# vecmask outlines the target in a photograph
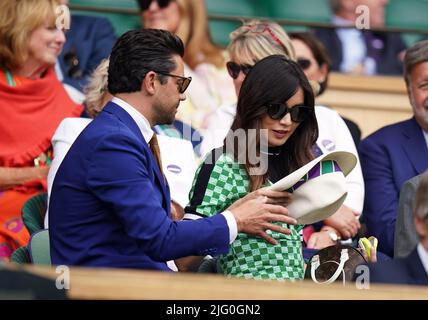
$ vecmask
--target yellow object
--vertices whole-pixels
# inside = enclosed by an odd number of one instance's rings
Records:
[[[359,243],[360,248],[365,251],[369,259],[370,259],[371,255],[371,248],[373,247],[376,253],[378,242],[377,238],[376,238],[372,236],[368,238],[360,238]]]

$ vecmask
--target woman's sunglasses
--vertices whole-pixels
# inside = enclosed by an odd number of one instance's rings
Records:
[[[160,9],[161,8],[165,8],[169,5],[172,0],[138,0],[141,11],[145,11],[148,10],[152,2],[152,1],[156,1]]]
[[[302,69],[303,70],[307,70],[311,65],[311,61],[309,59],[303,58],[297,58],[297,62],[298,64]]]
[[[239,75],[240,72],[242,71],[244,75],[247,75],[250,70],[253,67],[249,65],[241,65],[231,61],[230,61],[226,63],[227,70],[229,74],[233,79],[237,79]]]
[[[291,121],[299,123],[305,121],[313,111],[313,109],[309,107],[301,105],[297,105],[289,109],[286,104],[280,103],[272,103],[267,105],[266,104],[267,109],[267,113],[271,119],[275,120],[279,120],[283,118],[287,113],[290,113]]]
[[[168,76],[178,78],[177,83],[179,93],[182,94],[184,93],[190,84],[192,77],[185,77],[177,75],[166,73],[154,71],[157,72],[159,74],[166,76]]]

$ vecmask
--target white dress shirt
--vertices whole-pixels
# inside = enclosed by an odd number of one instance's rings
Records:
[[[417,247],[417,251],[419,255],[419,257],[425,270],[428,276],[428,251],[423,247],[421,243],[419,243]]]
[[[428,149],[428,132],[427,132],[422,129],[421,129],[423,133],[427,146]]]

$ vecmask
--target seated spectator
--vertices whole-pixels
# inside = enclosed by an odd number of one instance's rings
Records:
[[[420,183],[417,189],[415,201],[414,218],[414,223],[417,235],[419,240],[417,245],[407,257],[395,259],[388,261],[370,265],[370,281],[377,283],[399,284],[412,285],[428,285],[428,173],[424,173],[420,179]]]
[[[208,116],[219,106],[236,102],[236,97],[233,90],[232,82],[228,75],[225,67],[226,53],[212,42],[208,24],[207,14],[204,1],[194,0],[172,0],[166,1],[138,0],[141,12],[142,24],[147,28],[163,29],[177,34],[185,44],[185,53],[184,57],[185,67],[185,73],[192,77],[193,81],[187,95],[188,99],[183,102],[177,114],[178,119],[198,130],[206,128]]]
[[[236,93],[240,95],[240,89],[246,75],[254,63],[267,56],[274,54],[280,54],[290,58],[296,60],[295,52],[291,40],[282,28],[277,23],[254,20],[243,25],[231,34],[231,42],[228,47],[231,60],[228,64],[230,74],[234,81]],[[317,224],[312,228],[305,229],[305,240],[310,246],[318,249],[335,244],[338,239],[347,239],[356,235],[360,225],[356,217],[362,212],[364,192],[364,185],[360,166],[358,163],[356,167],[346,178],[349,192],[344,204],[339,211],[321,224]],[[315,106],[317,120],[322,119],[322,123],[318,120],[319,137],[314,148],[317,155],[331,151],[338,150],[348,151],[358,156],[349,131],[337,112],[324,107]],[[223,145],[223,140],[231,126],[236,114],[236,105],[226,105],[219,108],[212,119],[209,127],[202,143],[202,153],[208,152]]]
[[[360,156],[364,177],[366,193],[363,213],[369,234],[378,238],[380,251],[392,257],[394,245],[394,232],[398,206],[399,194],[404,182],[413,177],[424,172],[428,167],[428,61],[428,41],[421,41],[406,51],[404,63],[404,77],[410,102],[412,106],[414,116],[412,118],[380,129],[363,140],[360,145]]]
[[[392,75],[398,75],[402,74],[402,59],[403,53],[406,47],[400,35],[395,33],[382,33],[370,30],[376,28],[384,27],[385,23],[385,10],[388,0],[330,0],[331,9],[334,14],[331,21],[335,25],[337,25],[337,29],[316,29],[315,34],[326,47],[332,60],[332,70],[347,73],[371,75],[379,74]],[[367,6],[368,10],[367,20],[369,18],[370,28],[366,29],[357,29],[356,21],[360,14],[357,12],[357,7],[362,5]],[[352,26],[355,28],[342,28]]]
[[[102,59],[107,59],[116,40],[114,29],[108,19],[100,17],[72,14],[70,28],[66,34],[66,41],[62,51],[58,59],[59,68],[56,69],[58,78],[64,83],[70,85],[81,92],[87,83],[90,75],[96,67],[100,64]],[[69,0],[60,0],[61,4],[68,5]]]
[[[331,61],[324,46],[315,36],[310,33],[290,33],[290,37],[292,40],[293,46],[296,52],[297,61],[302,68],[309,80],[315,81],[320,84],[320,89],[317,95],[318,96],[322,95],[328,87],[328,81],[331,68]],[[357,124],[351,120],[342,117],[346,124],[353,138],[355,146],[357,150],[361,139],[361,131]],[[347,134],[342,138],[347,138]]]
[[[2,112],[0,119],[0,189],[4,192],[0,192],[0,258],[8,258],[14,250],[27,244],[29,235],[21,220],[21,208],[27,200],[38,193],[46,191],[46,178],[52,157],[51,138],[60,122],[66,117],[81,115],[83,107],[74,103],[56,77],[53,69],[65,41],[64,33],[55,26],[56,17],[55,12],[58,4],[57,0],[3,0],[0,12],[0,104]]]
[[[409,255],[419,242],[418,236],[414,222],[413,213],[415,210],[415,204],[416,192],[423,175],[419,175],[406,181],[403,185],[400,192],[398,211],[395,228],[394,247],[394,258],[403,258]]]
[[[224,210],[231,204],[248,193],[275,182],[314,159],[311,150],[318,134],[317,121],[315,116],[313,91],[306,77],[297,64],[283,55],[272,55],[260,60],[254,64],[242,84],[239,93],[236,116],[231,128],[230,137],[225,138],[225,146],[218,150],[213,150],[199,168],[194,182],[189,206],[185,210],[185,218],[196,218],[211,217]],[[302,254],[302,245],[301,232],[303,225],[289,226],[291,233],[287,235],[273,232],[271,236],[278,241],[279,245],[273,246],[258,238],[240,234],[232,244],[230,252],[222,255],[219,261],[221,269],[224,274],[248,278],[300,280],[304,278],[304,262]],[[254,169],[263,167],[262,161],[256,164],[251,153],[257,151],[265,154],[267,170],[257,173]],[[234,141],[233,135],[238,129],[245,134],[239,143],[230,145],[226,140]],[[267,129],[267,139],[258,137],[251,139],[251,131]],[[284,110],[278,111],[279,105],[286,106]],[[263,145],[267,148],[265,152]]]
[[[295,220],[289,217],[286,209],[274,203],[282,203],[289,200],[288,193],[269,190],[259,190],[236,202],[224,212],[213,217],[194,221],[171,221],[171,207],[169,186],[162,171],[160,151],[152,126],[172,123],[180,102],[186,99],[185,91],[192,80],[185,77],[183,60],[184,46],[179,37],[167,31],[152,29],[129,30],[117,40],[110,56],[108,75],[108,90],[114,97],[101,112],[79,135],[65,156],[55,176],[49,206],[49,232],[52,263],[57,264],[104,267],[148,269],[163,271],[172,271],[167,265],[168,260],[195,255],[214,255],[226,253],[239,232],[260,236],[271,243],[277,243],[266,231],[267,229],[287,234],[290,229],[277,226],[275,222],[295,224]]]

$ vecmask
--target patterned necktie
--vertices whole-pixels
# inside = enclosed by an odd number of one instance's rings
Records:
[[[160,150],[157,138],[157,135],[154,133],[149,143],[149,146],[152,153],[157,163],[161,174],[164,180],[165,185],[166,183],[165,177],[163,173],[161,157]]]

